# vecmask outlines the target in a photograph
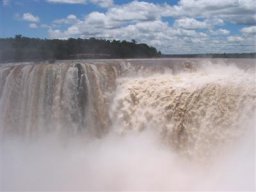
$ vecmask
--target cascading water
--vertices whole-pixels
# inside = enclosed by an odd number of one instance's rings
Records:
[[[3,65],[0,69],[0,132],[1,136],[0,185],[2,190],[154,190],[233,190],[237,189],[246,190],[253,190],[255,178],[252,167],[254,163],[254,143],[249,143],[254,140],[256,99],[255,76],[255,66],[253,62],[245,60],[233,61],[211,60],[136,60],[82,61],[73,63],[67,61],[54,64],[35,64]],[[241,170],[236,168],[240,166],[240,156],[244,156],[243,151],[248,151],[249,158],[241,159],[250,165]],[[242,177],[225,179],[227,172],[241,175]],[[237,182],[246,175],[246,182]],[[44,170],[56,170],[51,174]],[[239,161],[232,165],[232,161]],[[30,138],[36,138],[36,142]]]
[[[117,93],[114,99],[112,119],[117,122],[119,131],[124,132],[128,130],[142,130],[150,127],[156,129],[170,143],[172,147],[187,155],[198,157],[200,156],[205,157],[212,152],[216,145],[221,145],[226,142],[231,142],[231,140],[241,136],[244,131],[241,123],[253,117],[247,114],[252,114],[255,107],[255,77],[238,69],[232,69],[232,67],[223,68],[222,66],[217,65],[210,66],[206,69],[195,69],[190,71],[175,74],[169,73],[159,74],[142,77],[131,77],[120,78],[118,81]]]
[[[12,133],[21,135],[42,134],[49,132],[72,133],[76,134],[79,131],[84,131],[89,129],[99,135],[102,131],[97,129],[105,129],[108,120],[107,115],[106,103],[103,92],[114,87],[114,80],[117,74],[114,67],[110,66],[91,65],[81,64],[59,64],[55,65],[45,64],[41,65],[25,65],[6,67],[1,68],[1,99],[0,110],[1,134],[7,134]],[[108,75],[112,75],[109,79]]]

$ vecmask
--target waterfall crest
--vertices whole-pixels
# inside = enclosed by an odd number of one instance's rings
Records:
[[[239,67],[234,64],[227,66],[219,64],[210,64],[194,61],[178,60],[174,61],[164,60],[129,60],[125,61],[119,60],[110,60],[109,64],[103,61],[87,63],[80,62],[74,63],[41,64],[35,65],[29,64],[4,66],[0,68],[0,126],[1,134],[14,133],[20,135],[39,135],[43,133],[52,132],[70,134],[74,135],[84,133],[100,136],[107,132],[114,127],[123,132],[130,130],[141,130],[152,127],[167,139],[171,146],[188,154],[197,151],[204,154],[209,150],[210,146],[225,142],[226,134],[230,138],[240,135],[239,122],[243,121],[255,109],[255,65],[243,65]]]
[[[60,64],[22,65],[1,67],[0,74],[1,81],[0,88],[0,129],[2,134],[7,134],[11,133],[25,135],[42,134],[46,132],[63,132],[75,134],[80,131],[89,131],[99,135],[105,130],[108,123],[107,113],[107,103],[105,94],[113,88],[117,72],[113,66],[109,65],[100,65],[78,64]]]

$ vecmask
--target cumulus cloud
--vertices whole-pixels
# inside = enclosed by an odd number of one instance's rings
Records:
[[[78,21],[79,21],[77,17],[75,15],[71,14],[69,15],[65,18],[61,19],[57,19],[52,22],[55,24],[73,24],[77,22]]]
[[[255,0],[225,0],[227,1],[219,0],[212,1],[206,0],[182,0],[180,1],[179,1],[178,5],[174,6],[176,11],[176,15],[183,15],[195,17],[198,16],[202,16],[207,18],[211,17],[215,17],[223,19],[227,21],[239,24],[246,24],[250,25],[251,24],[256,23],[255,16],[256,5],[254,1]]]
[[[90,2],[100,6],[102,7],[106,7],[107,8],[113,6],[114,2],[113,4],[113,0],[90,0]]]
[[[229,42],[239,42],[243,41],[243,38],[239,36],[229,36],[228,39]]]
[[[38,25],[35,23],[30,23],[29,26],[31,28],[35,28],[33,29],[38,28]]]
[[[34,15],[28,12],[26,14],[25,12],[22,16],[22,19],[25,21],[31,22],[35,22],[35,23],[40,21],[39,17],[38,16],[34,16]]]
[[[226,29],[220,28],[219,29],[213,30],[209,30],[209,34],[215,36],[225,36],[230,34],[230,31]]]
[[[231,32],[225,29],[219,29],[217,30],[218,34],[227,35],[231,34],[229,33]]]
[[[109,17],[113,20],[124,21],[146,21],[158,19],[164,16],[170,16],[172,8],[169,5],[165,4],[163,5],[151,3],[140,1],[131,1],[133,2],[124,5],[118,6],[116,6],[108,10],[107,15]]]
[[[175,21],[175,26],[187,29],[201,29],[209,27],[207,23],[204,21],[199,21],[193,18],[186,18],[188,17],[184,18],[178,19]]]
[[[129,30],[134,27],[135,28],[140,27],[145,24],[148,25],[148,22],[153,22],[153,25],[158,22],[159,23],[161,17],[168,15],[168,13],[170,6],[166,4],[165,5],[161,5],[150,3],[145,2],[133,1],[133,2],[126,4],[112,7],[108,9],[106,13],[100,12],[92,12],[87,15],[84,19],[77,21],[76,26],[80,30],[81,35],[85,36],[87,34],[99,34],[99,33],[103,36],[111,36],[111,34],[116,34],[113,30],[117,29],[122,32],[125,29]],[[63,36],[69,37],[68,29],[67,31],[63,31]],[[58,22],[63,22],[67,23],[67,18],[57,21]],[[56,36],[52,32],[55,30],[51,30],[51,35]]]
[[[254,8],[256,9],[254,3],[250,0],[242,0],[238,1],[230,0],[225,1],[221,0],[212,1],[200,0],[180,0],[177,5],[154,3],[139,1],[134,1],[120,5],[114,4],[112,0],[107,1],[97,0],[88,0],[84,3],[92,2],[108,9],[105,11],[94,11],[89,13],[83,17],[79,18],[73,14],[61,19],[54,20],[48,29],[49,37],[66,39],[72,37],[88,38],[92,37],[108,39],[129,40],[135,39],[138,43],[143,42],[155,47],[159,50],[165,53],[189,53],[212,52],[236,52],[252,50],[244,45],[248,44],[252,44],[252,37],[255,32],[255,27],[249,26],[241,29],[241,34],[235,35],[226,28],[226,23],[235,23],[251,25],[256,18]],[[169,23],[169,19],[174,21]],[[232,43],[233,47],[228,46]]]
[[[245,35],[256,35],[256,26],[251,26],[249,27],[245,27],[241,29],[241,32]]]
[[[21,15],[17,14],[17,18],[22,20],[28,22],[28,24],[29,28],[34,29],[39,28],[41,26],[40,23],[40,19],[39,17],[34,15],[31,13],[27,12],[20,16]]]

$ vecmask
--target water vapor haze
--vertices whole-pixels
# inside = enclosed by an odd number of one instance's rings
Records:
[[[32,191],[73,191],[77,190],[126,191],[130,190],[153,191],[167,190],[172,191],[237,191],[255,191],[255,138],[256,134],[255,93],[255,68],[244,69],[234,65],[214,64],[204,61],[204,65],[177,65],[178,70],[173,66],[169,67],[164,65],[155,67],[146,64],[90,65],[86,64],[74,65],[39,65],[32,68],[30,65],[0,68],[0,78],[5,80],[0,83],[0,128],[1,132],[0,159],[0,190],[5,191],[11,190]],[[33,107],[27,100],[35,100],[36,95],[38,100],[37,107]],[[15,115],[19,121],[19,125],[11,119],[6,118]],[[17,98],[15,94],[24,87],[23,93]],[[28,110],[28,115],[20,115],[19,111]],[[35,82],[41,89],[36,90]],[[14,108],[14,104],[24,102]],[[16,85],[17,79],[21,79],[20,83]],[[41,74],[39,81],[37,74]],[[80,98],[86,98],[86,102]],[[48,116],[53,112],[53,116]]]

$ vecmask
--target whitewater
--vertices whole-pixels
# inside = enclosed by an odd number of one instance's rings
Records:
[[[43,191],[83,190],[126,191],[136,190],[145,191],[153,190],[188,191],[255,191],[255,181],[256,81],[255,61],[251,59],[129,59],[125,60],[88,60],[58,61],[54,64],[42,63],[11,63],[0,65],[0,190]]]

